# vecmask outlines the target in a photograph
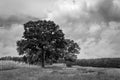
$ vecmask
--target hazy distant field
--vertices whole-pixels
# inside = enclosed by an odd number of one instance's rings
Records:
[[[39,66],[27,65],[28,64],[19,63],[11,61],[0,61],[0,80],[120,80],[120,69],[104,68],[98,68],[86,67],[82,67],[74,66],[71,68],[66,68],[64,64],[63,65],[61,64],[55,64],[51,66],[47,66],[47,68],[43,69]]]

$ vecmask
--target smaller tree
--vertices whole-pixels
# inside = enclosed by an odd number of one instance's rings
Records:
[[[72,40],[68,39],[66,39],[67,44],[67,48],[66,52],[67,50],[65,58],[66,60],[70,60],[73,61],[77,59],[77,54],[79,54],[80,48],[78,44]]]

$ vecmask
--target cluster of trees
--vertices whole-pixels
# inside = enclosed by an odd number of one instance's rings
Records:
[[[78,54],[80,49],[79,45],[72,40],[70,39],[66,39],[64,35],[65,35],[61,29],[60,30],[59,25],[56,25],[53,21],[39,20],[37,21],[30,21],[24,24],[24,32],[22,38],[22,39],[17,41],[17,50],[19,53],[19,55],[23,55],[23,58],[26,63],[33,64],[37,64],[41,63],[42,65],[42,67],[44,67],[46,62],[50,62],[49,63],[60,61],[58,60],[62,59],[66,61],[75,61],[77,58],[76,54]]]
[[[101,58],[99,59],[81,59],[76,61],[75,65],[83,66],[87,66],[98,67],[105,67],[110,68],[108,67],[113,68],[120,68],[120,58]]]
[[[24,61],[22,57],[17,57],[5,56],[6,57],[1,57],[0,60],[9,60],[21,62],[25,62]]]

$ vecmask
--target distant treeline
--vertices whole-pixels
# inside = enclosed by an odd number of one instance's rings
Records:
[[[111,68],[120,68],[120,58],[101,58],[97,59],[80,59],[76,61],[75,65],[84,66],[98,67],[102,67]]]
[[[24,62],[23,57],[17,57],[5,56],[6,57],[1,57],[0,60],[10,60],[15,61]]]

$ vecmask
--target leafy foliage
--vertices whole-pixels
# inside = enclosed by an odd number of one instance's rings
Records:
[[[66,43],[67,43],[65,55],[64,58],[65,56],[65,60],[70,61],[75,61],[77,59],[77,55],[75,54],[79,54],[80,47],[79,46],[79,45],[72,40],[68,39],[66,39]]]
[[[44,67],[44,62],[49,60],[56,61],[60,58],[63,58],[66,54],[66,52],[68,56],[69,52],[72,53],[78,53],[80,48],[79,47],[73,40],[65,39],[64,34],[61,29],[60,29],[58,25],[57,25],[52,21],[40,20],[38,21],[30,21],[25,24],[24,25],[24,30],[25,30],[23,34],[23,36],[21,40],[17,41],[17,50],[19,53],[19,55],[24,55],[24,59],[26,59],[26,63],[27,62],[31,64],[33,64],[37,62],[42,62]]]

